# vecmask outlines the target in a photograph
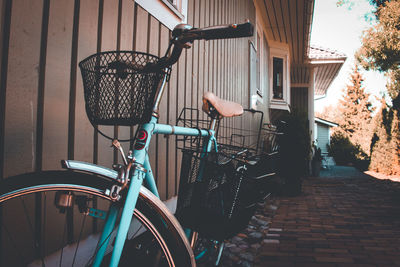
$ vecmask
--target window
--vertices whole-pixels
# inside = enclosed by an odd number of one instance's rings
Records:
[[[188,0],[136,0],[137,3],[143,8],[171,30],[178,24],[187,22],[187,10]]]
[[[283,100],[283,58],[273,57],[273,86],[272,84],[273,92],[273,99],[278,99]]]
[[[182,19],[184,19],[184,17],[182,13],[182,0],[160,0],[165,4],[179,17]]]
[[[264,34],[263,43],[263,73],[262,77],[261,77],[264,88],[261,92],[260,96],[263,97],[265,94],[266,99],[268,99],[269,83],[268,85],[269,68],[268,64],[269,60],[269,54],[267,42],[265,35]]]
[[[274,109],[283,109],[288,110],[290,102],[290,95],[289,72],[289,50],[287,45],[279,43],[274,43],[270,49],[270,70],[271,68],[270,76],[270,107]]]
[[[263,104],[265,95],[268,90],[268,47],[266,39],[264,34],[259,24],[257,28],[255,44],[252,41],[250,44],[250,108],[257,109],[257,104]]]
[[[261,33],[257,32],[257,42],[256,67],[256,93],[262,97],[261,82],[261,48],[261,41],[260,34]]]

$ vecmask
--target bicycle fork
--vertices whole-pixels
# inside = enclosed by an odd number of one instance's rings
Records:
[[[125,179],[130,178],[127,194],[125,198],[123,207],[118,207],[120,203],[111,206],[101,237],[98,244],[97,251],[93,267],[99,267],[103,259],[109,242],[110,236],[114,229],[119,211],[122,208],[122,213],[117,231],[110,263],[109,267],[117,267],[121,257],[123,249],[132,219],[134,211],[143,181],[145,178],[150,187],[151,191],[158,196],[157,190],[148,161],[147,148],[150,142],[151,134],[154,129],[156,118],[152,118],[151,123],[142,125],[140,132],[145,133],[145,138],[139,137],[138,146],[135,147],[134,156],[129,159],[134,169],[132,171],[133,175],[129,175],[129,166]],[[123,156],[122,149],[118,145],[112,144],[119,149]],[[127,162],[123,155],[125,166]],[[148,168],[149,172],[145,173],[148,171],[144,168]]]
[[[109,267],[117,267],[120,259],[127,235],[131,222],[134,211],[145,174],[143,171],[136,169],[132,177],[128,191],[122,211],[120,220],[115,239],[114,246],[110,263]],[[101,237],[98,244],[96,256],[92,266],[95,267],[99,267],[103,259],[112,233],[114,229],[119,211],[121,207],[118,207],[118,203],[111,205],[105,224]]]

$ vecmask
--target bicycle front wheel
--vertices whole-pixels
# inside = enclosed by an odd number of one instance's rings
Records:
[[[90,266],[100,245],[105,247],[106,241],[102,245],[98,242],[109,207],[113,202],[104,192],[111,187],[114,181],[96,176],[82,173],[67,171],[45,171],[45,172],[26,174],[8,178],[0,183],[0,266]],[[146,189],[142,187],[130,227],[119,266],[194,266],[194,256],[179,224],[169,212],[165,210],[165,206]],[[112,252],[116,229],[107,237],[107,249],[102,265],[107,266]]]

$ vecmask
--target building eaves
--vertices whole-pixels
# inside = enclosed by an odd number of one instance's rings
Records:
[[[316,117],[315,118],[315,122],[326,125],[332,127],[337,127],[338,125],[339,124],[329,121]]]
[[[328,48],[324,48],[320,46],[310,45],[309,59],[312,61],[327,60],[331,60],[344,61],[347,59],[346,55],[335,50],[333,50]]]

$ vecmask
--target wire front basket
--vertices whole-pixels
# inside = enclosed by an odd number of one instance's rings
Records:
[[[83,80],[86,111],[90,122],[95,125],[115,125],[132,126],[141,123],[145,123],[150,120],[155,97],[158,85],[165,73],[162,71],[146,71],[145,66],[150,63],[155,63],[159,61],[158,57],[145,53],[130,51],[112,51],[98,53],[88,57],[79,63]]]

